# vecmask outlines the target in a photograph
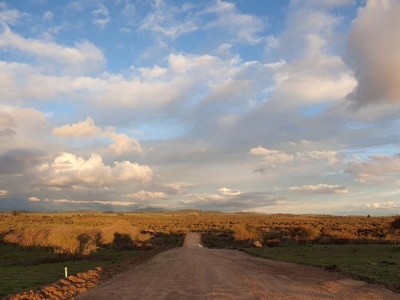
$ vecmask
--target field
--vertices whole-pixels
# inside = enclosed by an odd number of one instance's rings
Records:
[[[101,266],[116,264],[124,265],[124,260],[135,256],[139,257],[150,250],[162,247],[173,247],[182,245],[183,234],[190,231],[203,232],[203,243],[210,248],[238,248],[254,255],[304,264],[317,265],[335,271],[339,271],[368,280],[382,283],[396,290],[400,290],[400,246],[400,230],[397,226],[398,218],[388,217],[350,216],[351,217],[304,215],[224,214],[216,212],[188,211],[165,213],[127,213],[123,214],[91,212],[41,214],[31,213],[12,215],[8,213],[0,214],[0,282],[5,283],[0,286],[0,297],[53,282],[64,277],[64,267],[68,267],[71,275]]]

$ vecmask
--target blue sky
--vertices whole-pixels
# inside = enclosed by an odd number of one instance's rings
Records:
[[[0,208],[44,211],[91,209],[123,211],[146,207],[170,209],[192,208],[271,213],[306,213],[391,215],[400,213],[400,157],[399,153],[400,79],[400,3],[394,0],[334,0],[248,1],[86,0],[82,1],[20,0],[0,2]]]

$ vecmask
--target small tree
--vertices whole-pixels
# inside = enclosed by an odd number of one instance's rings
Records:
[[[15,210],[13,211],[12,212],[12,216],[19,216],[21,213]]]

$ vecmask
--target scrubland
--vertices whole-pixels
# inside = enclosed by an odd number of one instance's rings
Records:
[[[159,213],[62,213],[42,214],[36,213],[16,214],[6,213],[0,214],[0,281],[6,283],[0,290],[0,296],[20,290],[52,282],[62,277],[62,266],[69,264],[72,272],[80,272],[86,269],[112,264],[155,248],[181,246],[184,233],[190,231],[198,231],[203,233],[203,242],[207,247],[241,249],[255,255],[301,263],[317,265],[385,283],[397,290],[400,286],[396,281],[400,283],[400,217],[340,216],[316,215],[267,215],[243,213],[233,214],[225,214],[214,212],[190,211]],[[28,284],[23,286],[15,284],[25,277]],[[54,274],[40,280],[39,277],[53,272]]]

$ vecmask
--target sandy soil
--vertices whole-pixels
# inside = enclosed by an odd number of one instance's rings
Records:
[[[400,299],[400,295],[381,287],[350,279],[340,274],[330,272],[317,268],[269,260],[250,256],[238,251],[201,248],[199,234],[191,233],[186,238],[184,247],[170,250],[157,255],[148,261],[124,273],[117,275],[76,298],[83,299],[109,300],[114,299],[169,299],[173,300],[184,299],[369,299]]]

